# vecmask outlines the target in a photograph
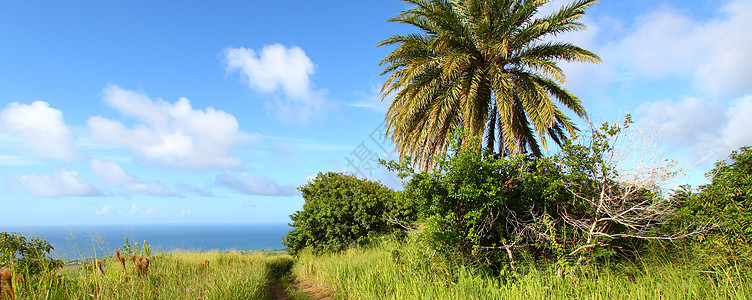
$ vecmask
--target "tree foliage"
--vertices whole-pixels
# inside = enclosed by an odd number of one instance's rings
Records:
[[[379,183],[363,179],[359,179],[352,175],[340,173],[329,172],[318,174],[313,180],[298,188],[301,192],[305,202],[302,211],[297,211],[290,216],[293,222],[291,226],[295,227],[286,237],[283,242],[293,254],[304,248],[309,247],[319,252],[324,251],[338,251],[355,244],[363,245],[378,235],[391,231],[393,227],[388,222],[389,217],[402,218],[412,213],[394,201],[394,191]]]
[[[379,46],[398,46],[380,63],[386,67],[382,74],[390,74],[382,88],[383,99],[390,95],[395,95],[387,111],[386,124],[401,157],[411,156],[421,169],[431,168],[437,157],[448,149],[452,134],[458,127],[465,127],[467,134],[482,138],[485,147],[503,154],[531,153],[538,157],[547,146],[549,138],[558,144],[575,134],[577,129],[571,120],[557,105],[561,105],[580,117],[588,118],[580,100],[561,86],[565,81],[565,75],[557,62],[584,62],[597,63],[601,60],[596,54],[571,43],[550,41],[556,36],[566,32],[583,30],[585,26],[579,22],[588,7],[594,4],[597,0],[577,0],[547,15],[538,15],[540,7],[550,1],[542,0],[404,0],[415,6],[389,21],[415,26],[421,32],[417,34],[396,35],[381,42]]]
[[[672,207],[669,200],[660,196],[659,185],[673,175],[669,164],[633,165],[627,169],[622,158],[635,156],[625,155],[617,141],[631,122],[629,118],[622,124],[605,124],[594,131],[589,140],[580,144],[566,143],[556,156],[538,158],[522,155],[496,158],[488,149],[478,151],[479,138],[463,144],[454,143],[448,154],[439,158],[435,170],[413,173],[405,187],[404,196],[418,205],[427,241],[440,252],[470,264],[499,268],[508,262],[514,267],[515,253],[523,252],[532,255],[552,256],[565,265],[620,252],[627,253],[635,240],[673,240],[695,233],[689,229],[665,233],[656,231],[672,217]],[[411,172],[408,164],[403,163],[403,172]]]
[[[22,272],[30,274],[37,274],[41,272],[58,268],[62,266],[62,262],[48,257],[53,248],[48,242],[39,237],[33,237],[29,239],[17,233],[0,232],[0,267],[5,267],[10,268],[15,272]]]
[[[405,186],[404,197],[413,199],[418,205],[425,228],[423,233],[431,246],[454,259],[459,259],[465,264],[497,266],[511,256],[512,249],[527,246],[541,245],[546,242],[537,227],[541,225],[535,218],[541,216],[552,203],[567,197],[558,172],[549,160],[522,155],[496,159],[489,150],[478,151],[471,142],[460,146],[456,144],[450,148],[449,154],[438,159],[436,168],[431,172],[414,173]],[[476,137],[474,144],[481,143]]]
[[[752,242],[752,147],[746,146],[732,152],[729,157],[728,161],[718,161],[713,169],[705,174],[711,183],[700,186],[699,192],[693,194],[687,186],[675,196],[682,206],[680,213],[685,220],[712,225],[716,230],[715,234],[710,234],[711,241],[718,246],[727,250],[734,251],[749,247]]]

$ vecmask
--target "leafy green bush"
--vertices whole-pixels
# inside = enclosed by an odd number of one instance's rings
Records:
[[[551,161],[545,158],[534,159],[525,155],[495,159],[490,151],[478,151],[480,141],[476,139],[460,146],[455,143],[448,155],[439,158],[435,169],[430,172],[414,172],[404,164],[400,171],[411,175],[411,179],[406,183],[403,197],[417,203],[424,229],[422,233],[430,246],[451,259],[470,265],[487,266],[497,269],[506,265],[512,257],[512,250],[526,246],[544,246],[546,237],[539,233],[548,208],[553,207],[552,203],[564,201],[568,196],[560,179],[561,175]]]
[[[413,172],[405,162],[401,165],[393,164],[405,175],[411,175],[402,197],[415,204],[418,209],[425,239],[434,249],[464,264],[488,267],[499,272],[508,262],[513,269],[516,252],[527,255],[552,257],[563,267],[584,263],[588,259],[610,256],[618,252],[630,254],[643,240],[675,240],[683,235],[670,232],[662,234],[655,230],[672,217],[670,201],[660,196],[660,183],[673,175],[670,164],[624,169],[622,157],[633,157],[629,152],[646,145],[628,145],[626,153],[616,142],[632,121],[628,118],[623,124],[605,124],[592,132],[591,138],[579,144],[565,143],[560,152],[553,157],[535,158],[527,156],[494,157],[488,149],[483,150],[478,139],[455,142],[448,154],[438,159],[436,168],[429,172]],[[638,161],[650,161],[639,156]],[[456,141],[463,135],[459,132]]]
[[[732,152],[729,157],[729,161],[718,161],[713,169],[706,174],[711,183],[699,187],[699,193],[694,193],[687,187],[677,193],[675,197],[681,205],[680,214],[683,219],[713,226],[716,230],[701,239],[708,238],[710,245],[732,252],[747,249],[752,242],[752,147],[746,146]]]
[[[339,251],[352,244],[364,245],[377,235],[395,230],[388,222],[389,216],[402,219],[411,212],[400,207],[394,200],[394,191],[379,183],[363,179],[359,179],[352,175],[340,173],[329,172],[327,173],[318,173],[315,179],[298,188],[302,193],[305,203],[302,211],[297,211],[290,216],[293,222],[291,226],[295,227],[285,238],[283,242],[289,249],[290,253],[294,254],[303,248],[310,247],[317,251]]]
[[[16,272],[21,272],[31,274],[38,274],[44,271],[50,270],[62,267],[62,262],[48,257],[53,248],[48,242],[39,237],[33,237],[29,239],[17,233],[0,232],[0,267],[7,267],[12,269]]]

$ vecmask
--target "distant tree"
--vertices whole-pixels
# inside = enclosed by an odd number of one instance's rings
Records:
[[[283,244],[287,246],[293,255],[304,248],[309,247],[318,252],[339,251],[351,245],[364,245],[376,236],[390,231],[394,229],[388,222],[390,216],[402,217],[406,210],[401,209],[394,200],[395,192],[380,183],[364,179],[359,179],[350,174],[330,172],[326,173],[318,173],[315,178],[299,188],[305,201],[302,211],[297,211],[290,216],[294,229],[285,237]]]
[[[494,149],[498,155],[529,153],[540,157],[542,148],[547,148],[549,138],[558,144],[577,133],[577,129],[571,120],[557,105],[554,100],[581,118],[587,118],[580,99],[562,87],[566,77],[557,62],[601,62],[597,55],[574,44],[552,41],[553,37],[566,32],[582,30],[586,27],[580,21],[588,7],[594,4],[597,0],[577,0],[548,15],[538,15],[539,10],[548,0],[404,0],[415,6],[389,21],[413,25],[422,32],[414,34],[397,35],[381,42],[379,46],[398,45],[380,64],[387,66],[382,74],[390,74],[381,90],[382,99],[395,94],[386,114],[387,135],[391,134],[401,158],[412,157],[420,169],[432,167],[438,155],[447,151],[453,131],[464,126],[468,135],[482,137],[485,148]]]
[[[62,262],[58,260],[52,259],[49,255],[53,247],[46,241],[39,237],[33,237],[29,239],[20,234],[16,233],[0,232],[0,267],[10,268],[14,273],[18,272],[32,275],[62,267]]]

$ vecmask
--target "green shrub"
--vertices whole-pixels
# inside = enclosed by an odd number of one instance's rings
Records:
[[[12,268],[15,272],[19,272],[31,274],[38,274],[44,271],[50,270],[62,267],[62,262],[48,257],[53,248],[48,242],[39,237],[33,237],[29,239],[17,233],[0,232],[0,267],[5,267]]]
[[[534,159],[525,155],[495,159],[490,151],[479,151],[479,139],[458,146],[456,142],[448,154],[438,159],[436,168],[430,172],[413,173],[410,169],[403,166],[402,171],[412,175],[403,192],[403,197],[417,204],[424,229],[423,234],[428,244],[452,260],[457,260],[464,264],[490,267],[497,270],[507,265],[512,250],[525,246],[544,246],[545,239],[535,227],[542,226],[543,216],[547,214],[547,208],[553,207],[552,203],[564,201],[567,195],[560,179],[561,175],[549,159]]]
[[[410,212],[396,204],[394,198],[394,191],[379,183],[363,179],[359,179],[352,175],[340,173],[329,172],[319,174],[311,181],[299,188],[305,201],[302,211],[297,211],[290,216],[293,222],[291,226],[295,227],[285,238],[283,242],[289,249],[290,253],[294,254],[303,248],[310,247],[317,251],[339,251],[352,244],[364,245],[376,236],[394,230],[388,221],[389,216],[397,218],[402,218]]]
[[[706,174],[711,183],[699,187],[699,192],[694,193],[686,186],[675,195],[681,206],[679,213],[683,220],[703,224],[709,224],[715,229],[706,236],[699,239],[703,241],[707,241],[709,246],[731,252],[737,252],[748,249],[752,241],[752,147],[747,146],[732,152],[728,161],[718,161],[713,169]]]
[[[429,172],[415,172],[406,164],[392,164],[391,168],[399,168],[405,177],[410,176],[401,197],[417,206],[425,240],[437,251],[460,263],[491,268],[492,271],[500,271],[508,263],[513,269],[516,253],[532,256],[552,257],[564,267],[572,263],[581,264],[589,259],[607,257],[616,253],[631,254],[645,239],[672,240],[681,236],[670,232],[662,235],[655,230],[672,217],[670,201],[660,196],[660,182],[673,175],[670,165],[652,165],[647,168],[624,169],[621,157],[631,157],[617,142],[631,122],[628,116],[624,124],[605,124],[592,132],[591,138],[579,144],[565,143],[559,153],[552,157],[535,158],[528,156],[494,157],[488,149],[482,149],[478,138],[454,143],[448,154],[438,159],[436,167]],[[636,147],[649,146],[631,144],[626,150],[634,152]],[[460,131],[455,138],[457,142],[462,135]]]

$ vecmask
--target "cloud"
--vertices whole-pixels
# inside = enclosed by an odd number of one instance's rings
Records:
[[[662,137],[666,144],[672,147],[689,149],[691,155],[695,158],[699,158],[709,153],[716,153],[717,158],[722,158],[741,146],[752,145],[752,119],[748,117],[752,114],[752,95],[735,100],[730,107],[726,107],[696,98],[687,98],[679,102],[667,100],[646,103],[637,108],[636,113],[639,123],[655,126],[662,129]]]
[[[100,192],[95,189],[82,179],[77,171],[62,170],[52,175],[43,175],[29,174],[17,176],[17,178],[28,194],[40,197],[54,197],[77,196],[91,196],[100,195]]]
[[[302,49],[298,47],[287,48],[281,44],[265,45],[258,55],[253,49],[245,48],[229,48],[225,50],[225,60],[227,71],[240,70],[247,78],[249,87],[268,93],[281,89],[290,97],[300,98],[307,97],[311,93],[309,75],[314,74],[314,64]]]
[[[101,161],[97,159],[92,159],[90,163],[90,167],[95,174],[101,178],[111,183],[118,184],[129,183],[134,181],[133,176],[125,172],[123,168],[111,161]]]
[[[325,91],[312,89],[310,77],[314,72],[314,64],[302,49],[298,47],[292,47],[288,48],[281,44],[265,45],[259,53],[252,49],[242,47],[225,49],[222,59],[227,72],[233,72],[238,71],[251,89],[265,94],[277,94],[281,92],[283,97],[275,97],[273,101],[268,101],[265,106],[272,110],[280,120],[292,123],[304,123],[321,117],[328,106],[333,105],[324,99]]]
[[[362,108],[374,111],[378,113],[385,113],[396,95],[396,92],[388,93],[382,102],[382,96],[380,92],[380,86],[372,85],[369,93],[359,92],[358,95],[359,101],[346,104],[345,105],[351,107]]]
[[[147,215],[155,215],[158,211],[159,210],[155,207],[152,207],[148,209],[142,214]]]
[[[96,211],[95,214],[98,215],[108,215],[114,208],[114,206],[106,205],[102,207],[102,209]]]
[[[89,117],[87,124],[93,137],[134,151],[138,159],[150,164],[156,164],[196,170],[233,168],[242,165],[241,159],[230,155],[229,150],[235,146],[262,139],[260,134],[248,134],[240,131],[236,118],[230,114],[210,107],[205,109],[193,109],[188,99],[180,98],[175,104],[159,99],[152,100],[144,94],[121,88],[110,83],[103,89],[103,100],[113,108],[125,116],[134,118],[139,122],[132,128],[127,128],[122,122],[98,116]]]
[[[127,194],[135,194],[151,196],[180,196],[165,189],[162,183],[158,182],[133,182],[123,185],[123,191]]]
[[[8,104],[0,113],[0,122],[3,130],[20,139],[27,147],[43,157],[65,160],[72,160],[79,156],[73,145],[74,136],[71,130],[65,125],[62,112],[49,106],[48,102],[36,101],[29,105],[25,104],[20,104],[16,102]]]
[[[749,13],[752,9],[752,1],[733,1],[722,7],[719,13],[728,18],[713,20],[703,25],[702,34],[709,38],[709,53],[701,53],[704,59],[700,65],[695,71],[695,85],[716,95],[735,95],[748,92],[752,89],[752,56],[748,55],[752,52],[752,34],[748,33],[752,25],[752,18],[749,17]]]
[[[125,171],[122,167],[111,161],[101,161],[97,159],[93,159],[90,163],[90,167],[95,174],[106,181],[118,185],[123,189],[123,193],[127,195],[132,194],[159,196],[176,196],[176,194],[165,189],[162,183],[158,182],[143,182],[138,180],[133,176]]]
[[[132,215],[137,213],[141,210],[140,209],[137,205],[133,204],[132,203],[130,210],[125,214],[130,215]]]
[[[244,173],[237,175],[227,172],[217,175],[216,182],[219,185],[241,193],[254,195],[273,196],[291,196],[297,194],[295,186],[291,185],[280,185],[273,180],[263,175],[255,176]]]
[[[748,34],[748,28],[752,28],[752,20],[746,13],[752,9],[752,1],[728,1],[718,9],[714,17],[704,20],[695,19],[680,10],[665,6],[633,19],[634,26],[621,30],[621,35],[608,41],[604,41],[594,46],[595,53],[603,53],[605,73],[617,73],[619,78],[630,80],[637,78],[658,79],[673,77],[682,77],[691,81],[696,89],[714,97],[738,97],[752,91],[752,56],[748,55],[752,50],[752,35]],[[595,23],[595,28],[602,26],[609,27],[607,18]],[[574,76],[596,78],[598,74],[581,74]]]
[[[175,186],[180,190],[186,192],[192,193],[199,196],[206,197],[213,197],[214,195],[210,187],[197,187],[193,185],[184,183],[176,183]]]

